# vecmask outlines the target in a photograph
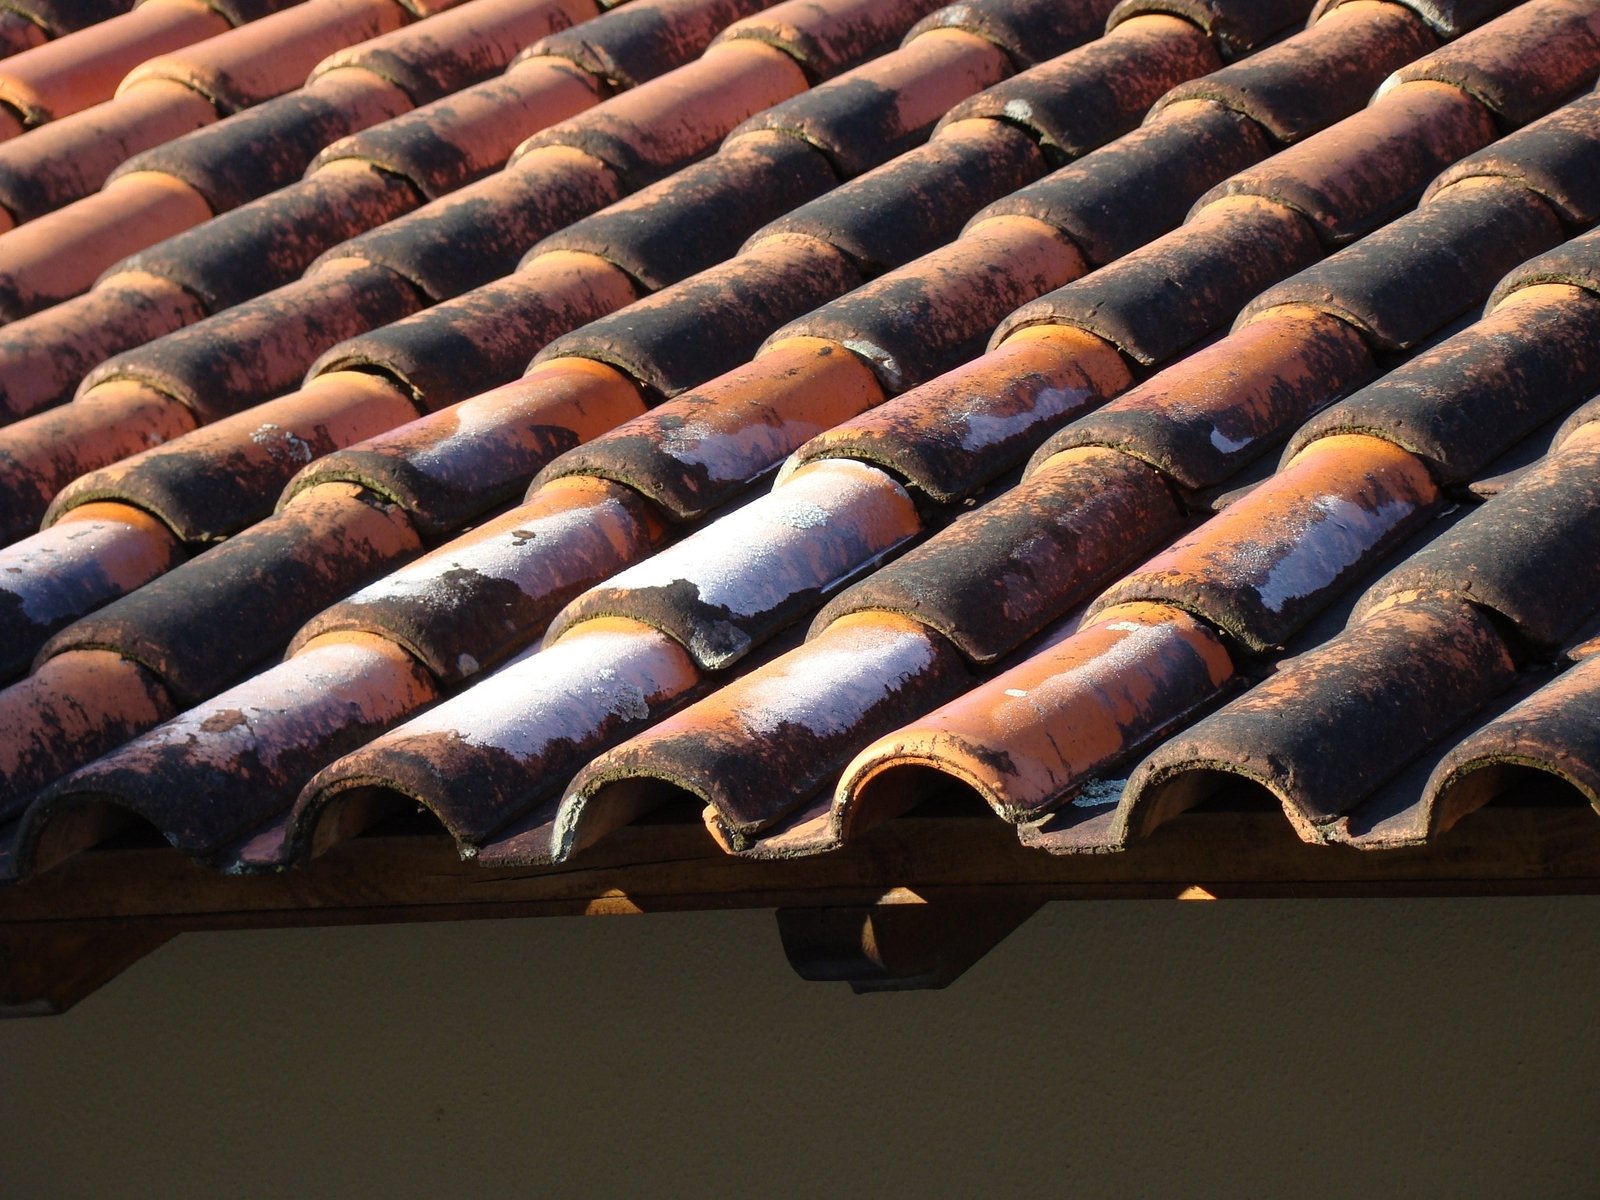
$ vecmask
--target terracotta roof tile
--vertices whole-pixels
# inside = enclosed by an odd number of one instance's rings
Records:
[[[0,331],[8,427],[0,431],[0,527],[23,540],[0,552],[1,673],[0,744],[4,871],[25,875],[99,841],[134,815],[212,866],[255,871],[320,852],[406,805],[422,805],[484,862],[531,865],[576,855],[661,805],[692,799],[723,849],[752,857],[811,854],[852,841],[953,779],[1046,851],[1094,853],[1135,842],[1233,779],[1268,790],[1304,838],[1374,847],[1428,839],[1534,769],[1593,787],[1563,755],[1596,753],[1534,682],[1589,629],[1591,533],[1591,423],[1548,429],[1597,390],[1593,103],[1600,48],[1592,4],[1348,3],[1290,36],[1305,7],[1244,0],[1054,4],[909,0],[637,0],[602,15],[587,1],[472,0],[436,17],[393,0],[312,0],[133,68],[118,96],[0,146],[0,199],[23,224],[0,238],[14,324]],[[1581,705],[1591,682],[1578,664],[1544,691]],[[85,148],[81,170],[49,166],[44,146]],[[151,4],[76,44],[110,46]],[[1492,495],[1448,528],[1435,514]]]

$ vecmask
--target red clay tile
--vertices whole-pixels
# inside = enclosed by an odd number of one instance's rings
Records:
[[[0,691],[0,818],[14,818],[41,788],[73,769],[93,759],[170,716],[175,708],[160,682],[146,668],[107,649],[83,649],[51,658],[27,677]]]
[[[835,621],[806,644],[775,659],[595,759],[574,778],[560,807],[552,842],[556,858],[564,859],[668,800],[690,798],[707,804],[707,821],[723,844],[740,850],[830,784],[841,766],[866,743],[971,685],[959,655],[944,640],[917,623],[889,613],[864,613]]]
[[[387,430],[319,459],[299,472],[285,496],[335,479],[359,483],[399,503],[425,538],[439,538],[465,526],[472,519],[515,496],[539,468],[568,448],[604,434],[645,410],[638,389],[617,370],[586,359],[569,358],[547,362],[522,379]],[[335,373],[314,379],[307,390],[342,375]]]
[[[1557,780],[1575,790],[1588,805],[1600,807],[1600,759],[1595,742],[1595,730],[1600,728],[1600,660],[1590,657],[1555,679],[1463,740],[1444,756],[1427,783],[1421,816],[1411,840],[1426,840],[1454,826],[1461,818],[1503,795],[1514,794],[1537,782]]]
[[[1473,95],[1510,126],[1525,124],[1592,85],[1600,65],[1600,12],[1583,0],[1530,0],[1468,35],[1397,70],[1378,95],[1418,79],[1448,83]]]
[[[591,618],[622,615],[662,630],[681,642],[700,667],[711,672],[729,667],[814,607],[818,599],[876,563],[922,531],[912,500],[900,486],[878,469],[847,460],[809,464],[769,492],[578,597],[554,619],[547,637],[553,639]]]
[[[1302,21],[1312,8],[1308,0],[1176,0],[1120,0],[1108,19],[1108,28],[1114,29],[1123,22],[1154,13],[1165,13],[1180,16],[1196,24],[1216,42],[1226,58],[1234,58],[1264,44]]]
[[[1390,90],[1370,107],[1236,175],[1199,199],[1196,215],[1225,196],[1259,196],[1302,214],[1330,245],[1343,245],[1370,232],[1409,207],[1435,175],[1455,160],[1492,142],[1496,136],[1490,113],[1481,103],[1451,85],[1419,80]]]
[[[786,206],[785,214],[750,236],[749,245],[775,233],[795,233],[818,238],[842,250],[869,276],[898,267],[952,240],[976,209],[1042,175],[1046,166],[1035,142],[1022,131],[995,120],[969,120],[945,126],[933,140],[806,203]],[[755,143],[757,134],[734,141],[733,148]]]
[[[887,387],[895,392],[921,384],[973,356],[994,324],[1021,302],[1083,274],[1088,267],[1076,249],[1051,227],[1027,217],[998,217],[969,229],[961,238],[871,282],[785,325],[770,337],[768,343],[795,336],[819,337],[839,342],[871,362]]]
[[[1112,0],[1081,0],[1064,13],[1060,0],[967,0],[939,8],[912,28],[905,39],[909,41],[936,27],[959,29],[980,36],[1000,47],[1020,69],[1057,56],[1101,31],[1112,7]]]
[[[1209,627],[1177,608],[1133,603],[1109,608],[1074,634],[869,746],[842,772],[832,807],[833,840],[842,844],[872,826],[912,808],[927,795],[930,772],[956,779],[975,791],[1000,815],[1011,822],[1035,821],[1075,795],[1090,778],[1119,763],[1211,702],[1234,674],[1228,651]]]
[[[348,372],[323,375],[299,391],[207,425],[161,445],[77,478],[58,493],[45,520],[49,524],[83,504],[109,500],[129,504],[156,515],[189,545],[220,541],[271,513],[274,499],[301,467],[317,458],[407,421],[417,414],[409,397],[387,381],[371,375]]]
[[[587,73],[625,88],[635,87],[693,61],[727,26],[768,6],[769,0],[629,0],[595,19],[543,38],[519,56],[522,61],[550,55],[574,62]]]
[[[1108,345],[1081,330],[1043,326],[1025,331],[1000,348],[856,417],[837,423],[802,446],[784,468],[785,475],[801,464],[827,458],[848,458],[879,465],[920,494],[944,505],[969,497],[1025,456],[1046,431],[1104,402],[1127,386],[1131,377],[1119,354]]]
[[[218,861],[230,845],[289,807],[301,784],[314,770],[363,742],[390,723],[436,698],[437,689],[415,660],[386,639],[359,634],[339,634],[309,642],[294,657],[133,739],[59,782],[28,812],[21,838],[48,840],[55,822],[74,823],[105,808],[136,815],[154,826],[175,846],[196,858]]]
[[[1201,79],[1179,84],[1154,104],[1153,115],[1191,99],[1209,99],[1250,117],[1282,145],[1299,141],[1337,120],[1361,109],[1387,75],[1437,46],[1438,40],[1424,21],[1399,3],[1360,0],[1338,7],[1304,31]]]
[[[77,30],[109,20],[133,7],[133,0],[8,0],[8,9],[24,15],[51,38],[57,38]]]
[[[85,292],[104,269],[129,254],[208,219],[212,214],[204,199],[189,186],[169,176],[149,171],[124,176],[104,190],[0,236],[0,319],[14,320]]]
[[[110,99],[125,75],[151,57],[183,48],[231,29],[230,22],[199,0],[146,0],[130,12],[50,42],[31,51],[0,62],[0,101],[22,114],[28,125],[36,125],[83,110]]]
[[[662,539],[662,528],[650,506],[627,488],[603,479],[571,478],[543,486],[524,503],[375,582],[318,614],[298,633],[294,645],[324,633],[353,630],[377,633],[405,646],[447,684],[459,684],[535,644],[558,609],[582,591],[648,555]]]
[[[1329,828],[1437,737],[1511,682],[1513,667],[1507,650],[1486,615],[1462,603],[1424,601],[1391,608],[1355,625],[1331,641],[1284,664],[1263,683],[1152,752],[1131,775],[1108,841],[1114,846],[1144,836],[1228,782],[1243,779],[1255,784],[1279,801],[1297,833],[1306,841],[1326,840]]]
[[[524,158],[519,165],[444,197],[383,226],[364,232],[328,251],[307,275],[315,275],[323,262],[357,258],[380,265],[410,281],[434,302],[459,295],[511,271],[527,248],[549,233],[616,200],[622,191],[615,176],[601,161],[577,150],[552,145]]]
[[[1292,439],[1288,452],[1291,456],[1320,436],[1359,431],[1383,437],[1421,458],[1443,484],[1467,482],[1519,439],[1600,389],[1600,296],[1560,283],[1536,285],[1512,292],[1479,321],[1311,419]]]
[[[776,133],[743,138],[713,155],[570,224],[538,242],[522,260],[525,267],[540,255],[555,250],[582,251],[616,264],[647,289],[660,290],[731,257],[752,230],[832,189],[838,180],[821,155],[800,141]]]
[[[46,30],[17,11],[9,10],[0,11],[0,57],[8,58],[42,44],[51,36]]]
[[[778,130],[812,143],[826,153],[844,178],[852,178],[919,144],[953,104],[995,83],[1010,73],[1010,62],[1002,51],[982,38],[954,29],[933,29],[894,51],[750,118],[733,133],[734,138],[756,130]]]
[[[1576,635],[1600,598],[1600,447],[1600,424],[1588,424],[1573,432],[1560,447],[1518,479],[1516,483],[1389,572],[1363,595],[1352,620],[1361,621],[1389,606],[1419,597],[1459,598],[1498,615],[1528,645],[1550,651]]]
[[[292,853],[318,853],[359,829],[372,817],[374,796],[365,789],[380,789],[431,810],[470,856],[499,829],[532,810],[549,820],[540,810],[585,758],[670,709],[698,683],[698,674],[678,643],[652,629],[620,618],[588,622],[554,645],[513,665],[338,761],[310,781],[296,803],[287,834]],[[533,855],[548,861],[548,830]]]
[[[700,59],[615,97],[596,108],[532,136],[512,158],[513,165],[522,163],[527,155],[554,145],[577,148],[614,168],[632,190],[658,180],[704,154],[746,118],[807,90],[805,73],[785,52],[759,42],[741,40],[710,47]]]
[[[850,69],[894,46],[908,29],[938,6],[941,0],[807,0],[803,3],[785,3],[738,20],[717,36],[716,44],[739,39],[755,39],[779,48],[803,67],[813,80],[826,79]]]
[[[860,278],[846,256],[824,243],[804,236],[772,236],[734,258],[553,341],[540,352],[535,361],[572,355],[613,363],[662,396],[673,396],[746,362],[772,329],[856,285]]]
[[[19,321],[0,327],[0,421],[20,419],[69,400],[86,372],[111,354],[154,339],[203,318],[206,311],[195,297],[175,282],[131,271],[105,286]]]
[[[95,608],[138,587],[175,566],[184,557],[178,541],[164,524],[139,509],[117,504],[85,504],[57,524],[0,551],[0,680],[21,673],[50,634]]]
[[[662,508],[676,521],[693,521],[736,496],[789,453],[820,432],[881,402],[884,396],[874,374],[853,355],[831,342],[799,338],[774,344],[749,363],[678,396],[555,459],[535,478],[534,491],[550,480],[571,476],[592,476],[617,480]]]
[[[80,401],[30,417],[0,430],[0,541],[10,541],[36,527],[56,492],[77,476],[190,431],[198,422],[187,406],[143,384],[121,380]]]
[[[1253,294],[1316,261],[1322,253],[1310,225],[1288,206],[1250,196],[1224,197],[1199,206],[1187,224],[1080,280],[1016,309],[1000,323],[990,345],[998,345],[1018,330],[1037,324],[1063,324],[1082,328],[1111,343],[1143,365],[1163,364],[1228,321]]]
[[[1549,201],[1567,222],[1575,226],[1585,226],[1600,218],[1600,140],[1593,135],[1600,117],[1600,95],[1591,92],[1509,136],[1457,162],[1437,177],[1424,196],[1424,203],[1437,192],[1467,178],[1498,177],[1510,178]]]
[[[152,669],[180,704],[190,706],[219,692],[282,648],[299,626],[314,613],[415,553],[420,543],[401,513],[351,485],[332,484],[300,494],[286,509],[55,634],[40,657],[93,648],[112,648]]]
[[[1183,520],[1165,480],[1147,464],[1117,451],[1088,447],[1058,454],[1024,482],[957,520],[915,549],[847,590],[821,610],[812,627],[814,633],[853,613],[894,613],[920,622],[949,640],[972,662],[991,663],[1081,604],[1093,591],[1145,553],[1171,539]]]
[[[1269,155],[1272,143],[1254,122],[1210,101],[1189,101],[1167,108],[1154,120],[1039,181],[991,204],[974,218],[973,225],[993,216],[1024,216],[1039,220],[1063,232],[1094,266],[1104,266],[1182,224],[1195,199],[1213,185]],[[1141,197],[1140,204],[1127,203],[1129,194]]]
[[[1008,121],[1029,132],[1055,164],[1067,162],[1136,127],[1154,102],[1175,85],[1216,70],[1221,64],[1209,39],[1189,21],[1160,15],[1135,18],[1096,40],[995,85],[952,107],[939,124],[943,126],[977,117]]]
[[[181,84],[157,79],[127,91],[114,100],[29,131],[25,136],[0,144],[0,204],[15,224],[33,220],[94,193],[105,183],[114,169],[134,154],[172,140],[218,120],[219,114],[210,101]]]
[[[207,423],[293,390],[316,355],[344,338],[415,311],[422,300],[405,281],[384,268],[356,260],[332,261],[303,279],[106,361],[86,375],[79,400],[105,383],[127,379],[143,380],[187,404]]]
[[[1445,38],[1457,38],[1514,6],[1517,0],[1402,0],[1405,6],[1413,10]],[[1319,0],[1312,14],[1312,22],[1324,19],[1331,12],[1353,0]]]
[[[210,98],[224,114],[234,113],[299,87],[318,63],[337,50],[401,27],[412,18],[395,0],[308,0],[185,49],[149,58],[129,72],[118,89],[119,95],[154,78],[179,82]]]
[[[1112,446],[1147,461],[1186,489],[1197,490],[1218,486],[1278,442],[1285,432],[1376,371],[1363,337],[1342,321],[1307,308],[1280,308],[1265,312],[1227,337],[1179,361],[1096,412],[1066,426],[1038,450],[1032,460],[1040,465],[1059,451],[1076,446]]]
[[[1133,601],[1165,603],[1196,613],[1254,652],[1269,652],[1279,646],[1354,579],[1374,565],[1377,556],[1429,516],[1440,498],[1422,462],[1385,440],[1354,434],[1313,441],[1277,474],[1108,589],[1090,610]]]

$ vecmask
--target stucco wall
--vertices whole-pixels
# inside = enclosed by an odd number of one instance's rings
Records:
[[[948,992],[855,998],[841,985],[803,984],[789,973],[766,912],[185,936],[62,1018],[0,1025],[0,1193],[8,1197],[677,1196],[1593,1196],[1600,1193],[1599,1105],[1600,898],[1516,900],[1065,904],[1048,907]]]

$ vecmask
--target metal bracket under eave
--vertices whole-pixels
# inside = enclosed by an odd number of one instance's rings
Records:
[[[780,908],[775,911],[779,932],[790,965],[804,980],[848,982],[855,993],[943,988],[952,983],[1037,911],[1042,901],[997,899],[980,901],[945,901],[806,908]]]

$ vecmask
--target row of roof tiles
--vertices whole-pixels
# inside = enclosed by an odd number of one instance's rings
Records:
[[[16,423],[0,430],[7,532],[46,525],[0,553],[12,673],[34,669],[0,693],[0,775],[12,875],[92,845],[136,812],[188,852],[234,869],[282,866],[418,802],[485,861],[535,863],[571,855],[665,802],[690,796],[731,853],[825,851],[954,779],[1049,851],[1115,850],[1239,776],[1276,794],[1303,837],[1375,846],[1428,837],[1508,785],[1509,744],[1583,754],[1581,731],[1543,692],[1464,742],[1428,785],[1385,789],[1453,729],[1566,660],[1588,612],[1588,437],[1581,417],[1525,477],[1495,481],[1497,460],[1595,392],[1596,243],[1580,233],[1600,215],[1600,148],[1589,89],[1600,72],[1600,5],[1325,3],[1302,34],[1284,4],[927,3],[857,0],[760,5],[641,0],[587,20],[575,8],[473,1],[344,53],[303,88],[169,143],[121,179],[195,197],[155,205],[192,230],[177,236],[75,199],[0,240],[70,220],[83,238],[27,240],[47,265],[62,243],[110,271],[78,298],[33,290],[39,311],[0,330],[0,373]],[[391,82],[472,47],[483,62],[408,94],[387,122],[354,104],[320,126],[289,105],[343,71]],[[1335,633],[1326,610],[1423,541]],[[1450,526],[1440,510],[1486,494],[1481,512]],[[1240,490],[1287,438],[1280,469]],[[1551,685],[1582,695],[1581,665]]]

